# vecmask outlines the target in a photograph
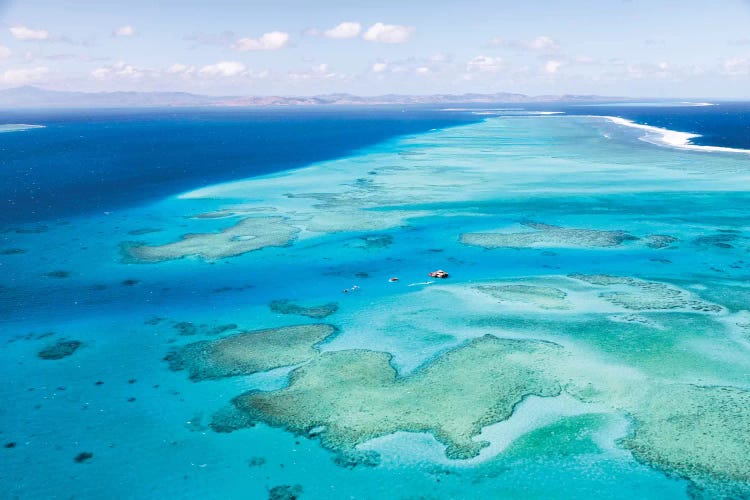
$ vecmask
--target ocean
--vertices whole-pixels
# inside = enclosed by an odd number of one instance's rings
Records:
[[[43,123],[46,127],[33,134],[0,134],[2,165],[0,172],[0,198],[9,202],[0,217],[0,222],[24,222],[89,213],[101,213],[160,199],[187,189],[229,180],[261,175],[301,167],[313,162],[344,156],[364,147],[399,135],[423,132],[436,128],[480,120],[467,114],[455,114],[433,110],[408,112],[392,108],[351,108],[344,110],[325,108],[297,109],[208,109],[106,110],[80,111],[74,110],[0,111],[0,123]]]
[[[0,127],[2,211],[0,222],[0,396],[0,496],[7,498],[719,498],[750,496],[750,257],[750,153],[716,148],[750,149],[746,103],[680,106],[521,105],[363,109],[166,110],[3,113],[3,123],[38,125]],[[686,142],[672,131],[701,135]],[[448,278],[429,276],[444,269]]]

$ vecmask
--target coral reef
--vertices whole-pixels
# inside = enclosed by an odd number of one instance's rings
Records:
[[[552,287],[521,284],[511,284],[507,285],[483,285],[475,286],[474,288],[497,299],[501,302],[517,302],[535,305],[543,309],[566,309],[571,307],[566,300],[567,293],[562,290]]]
[[[472,246],[477,246],[488,249],[501,248],[583,248],[616,247],[626,241],[638,239],[623,231],[604,231],[587,229],[565,228],[539,223],[526,223],[525,225],[534,231],[529,231],[510,233],[463,233],[460,238],[461,243]]]
[[[366,440],[400,431],[429,432],[446,445],[446,454],[452,458],[468,458],[476,455],[487,443],[474,440],[484,426],[509,418],[515,405],[528,395],[551,396],[559,394],[560,387],[557,381],[546,373],[545,364],[548,359],[561,353],[560,346],[545,342],[501,339],[488,335],[472,341],[443,355],[408,377],[398,378],[387,353],[358,350],[325,352],[293,371],[288,388],[269,392],[250,392],[233,400],[235,408],[248,417],[248,422],[262,422],[302,434],[320,426],[324,427],[318,434],[324,446],[342,452],[350,452]],[[214,417],[212,425],[227,429],[221,414]]]
[[[750,411],[750,392],[735,387],[703,386],[684,384],[675,384],[655,389],[644,402],[633,409],[635,428],[632,434],[622,442],[640,460],[657,467],[689,478],[698,482],[708,478],[750,483]]]
[[[611,303],[626,309],[639,311],[650,310],[688,310],[709,313],[717,313],[722,311],[723,307],[695,298],[687,291],[663,283],[641,280],[635,278],[604,275],[588,275],[574,274],[569,277],[594,285],[603,286],[621,286],[620,290],[609,290],[601,292],[599,296]]]
[[[184,235],[180,241],[156,246],[152,246],[136,243],[124,243],[121,248],[126,261],[152,263],[184,258],[190,256],[195,256],[208,260],[218,259],[235,256],[269,247],[277,247],[289,245],[299,230],[288,224],[283,217],[253,217],[242,220],[235,225],[225,229],[218,233],[201,233]]]
[[[316,319],[321,319],[335,313],[338,309],[338,304],[334,302],[324,304],[317,306],[313,306],[307,307],[296,304],[289,300],[283,299],[285,300],[274,300],[269,303],[269,308],[273,311],[281,314],[296,315],[300,315]]]
[[[166,357],[171,370],[187,370],[191,379],[195,381],[256,373],[284,366],[292,365],[306,361],[317,354],[315,346],[336,332],[333,326],[322,324],[312,324],[274,328],[236,334],[214,340],[191,343],[174,352],[169,353]]]

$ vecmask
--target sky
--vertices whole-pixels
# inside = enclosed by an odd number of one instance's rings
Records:
[[[441,0],[127,0],[0,0],[0,89],[32,84],[45,89],[92,91],[183,91],[214,95],[310,95],[345,92],[359,95],[514,92],[528,94],[592,94],[618,96],[750,98],[750,0],[526,0],[466,0],[449,2]]]

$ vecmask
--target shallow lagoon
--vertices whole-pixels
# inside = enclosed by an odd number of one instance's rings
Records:
[[[748,228],[750,160],[747,155],[677,150],[639,141],[639,131],[598,118],[555,116],[509,116],[392,140],[348,157],[281,174],[200,189],[136,209],[5,229],[2,251],[3,398],[12,402],[1,413],[2,456],[0,471],[8,496],[144,497],[160,495],[265,498],[276,485],[301,486],[301,497],[477,497],[481,496],[651,498],[748,494],[750,426],[744,411],[750,387],[750,242]],[[232,344],[231,360],[248,348],[245,365],[268,367],[195,382],[164,358],[175,352],[215,353]],[[303,313],[323,305],[334,311],[322,320],[336,329],[253,365],[262,337],[238,345],[230,339],[288,331],[284,327],[321,322]],[[458,377],[482,366],[509,375],[492,386],[471,387],[477,377]],[[38,354],[57,342],[81,342],[70,356],[42,360]],[[525,346],[488,356],[475,343]],[[441,267],[452,277],[433,284],[427,273]],[[348,366],[365,380],[338,376]],[[445,383],[445,404],[431,391]],[[79,463],[73,459],[84,451],[94,455]],[[466,235],[484,235],[478,245]],[[304,305],[279,310],[279,303]]]

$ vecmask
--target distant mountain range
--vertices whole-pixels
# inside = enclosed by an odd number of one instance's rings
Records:
[[[96,93],[46,90],[31,86],[24,86],[15,88],[0,90],[0,108],[79,108],[146,107],[230,107],[277,106],[347,105],[447,104],[482,103],[567,102],[573,101],[588,102],[620,100],[630,100],[625,98],[606,97],[591,95],[552,95],[534,96],[512,93],[478,94],[472,93],[467,94],[407,95],[390,94],[380,96],[366,97],[349,94],[331,94],[305,97],[273,96],[210,96],[179,92],[100,92]]]

